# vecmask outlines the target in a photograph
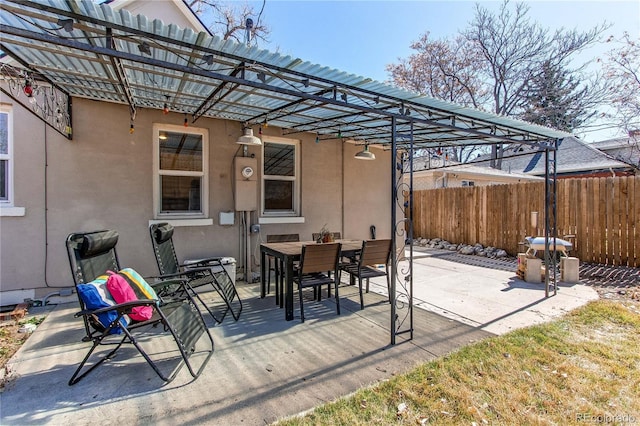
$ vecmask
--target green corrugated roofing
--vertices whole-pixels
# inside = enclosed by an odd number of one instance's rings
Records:
[[[187,114],[195,121],[201,115],[257,124],[265,122],[284,128],[286,132],[315,132],[322,138],[341,137],[374,143],[391,144],[391,120],[395,118],[400,141],[413,129],[413,140],[419,146],[512,142],[537,142],[566,137],[566,133],[422,96],[365,78],[291,57],[199,33],[121,10],[115,11],[105,4],[99,5],[91,1],[71,2],[59,0],[4,0],[1,4],[1,48],[37,74],[50,81],[72,96],[133,105],[133,109],[142,108],[162,109],[168,99],[172,111]],[[74,27],[72,33],[60,28],[58,19],[74,19]],[[152,54],[142,54],[139,45],[148,45]]]

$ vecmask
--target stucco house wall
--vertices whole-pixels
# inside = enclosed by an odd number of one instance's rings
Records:
[[[27,298],[37,299],[73,285],[64,240],[72,232],[113,229],[121,233],[117,248],[122,267],[130,266],[147,276],[158,273],[148,231],[149,222],[154,220],[153,195],[153,124],[159,123],[183,126],[184,115],[138,108],[134,134],[129,133],[130,115],[128,106],[73,98],[73,139],[69,141],[2,92],[0,102],[11,107],[13,116],[13,205],[19,209],[0,209],[0,305],[16,304]],[[370,226],[375,224],[378,238],[389,238],[391,234],[391,210],[390,153],[373,147],[377,161],[359,161],[352,157],[362,148],[341,140],[323,140],[316,143],[316,135],[296,133],[286,137],[281,129],[271,126],[262,128],[263,138],[283,138],[299,140],[300,166],[300,217],[294,219],[266,220],[256,211],[250,213],[249,224],[261,224],[261,232],[250,234],[250,268],[259,271],[259,245],[270,234],[299,233],[301,240],[311,240],[311,235],[325,226],[347,238],[370,238]],[[192,127],[208,129],[209,138],[208,165],[209,170],[208,225],[184,226],[185,221],[175,220],[174,242],[179,260],[208,256],[232,256],[241,264],[245,258],[242,213],[235,213],[235,225],[219,225],[219,213],[234,211],[234,157],[244,155],[242,146],[234,143],[242,133],[241,123],[223,120],[200,118]],[[181,0],[164,1],[114,0],[109,5],[116,10],[121,8],[199,32],[207,29]],[[258,202],[260,198],[262,148],[251,146],[246,153],[258,159]]]
[[[0,279],[3,305],[20,302],[26,297],[39,298],[61,287],[73,286],[64,240],[70,232],[113,229],[119,231],[118,253],[122,267],[131,266],[146,276],[158,274],[148,231],[149,222],[153,220],[153,123],[183,125],[184,115],[174,113],[163,116],[162,111],[139,109],[135,121],[135,133],[129,134],[129,110],[127,106],[73,98],[73,140],[68,140],[16,104],[14,108],[15,205],[25,207],[25,216],[0,218]],[[390,162],[389,152],[375,150],[377,161],[360,161],[353,158],[359,147],[339,140],[326,140],[316,143],[314,134],[297,134],[283,137],[282,130],[271,126],[263,129],[263,137],[297,138],[300,142],[301,223],[262,223],[260,234],[251,234],[251,268],[259,271],[259,245],[268,234],[299,233],[302,240],[308,240],[326,224],[332,231],[341,231],[345,238],[370,238],[369,225],[376,225],[378,238],[391,237]],[[219,212],[234,210],[234,157],[243,155],[242,146],[234,143],[242,133],[241,122],[202,118],[191,126],[209,130],[209,216],[213,224],[202,226],[176,226],[174,241],[180,260],[208,255],[232,256],[240,262],[243,238],[240,213],[236,213],[235,226],[219,226]],[[250,146],[247,153],[257,158],[260,172],[262,148]],[[259,212],[251,212],[250,223],[260,223]]]

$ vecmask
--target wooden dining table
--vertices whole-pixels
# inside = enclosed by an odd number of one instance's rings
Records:
[[[293,299],[293,266],[295,262],[300,260],[303,246],[314,244],[319,244],[314,241],[300,241],[296,242],[261,243],[260,247],[261,257],[261,283],[260,298],[266,297],[266,289],[267,285],[266,281],[267,273],[266,269],[267,265],[266,259],[267,255],[275,257],[278,260],[282,261],[284,277],[284,301],[285,319],[288,321],[293,320],[294,316]],[[334,241],[342,244],[341,249],[341,256],[351,257],[361,250],[363,241],[362,240],[341,239]]]

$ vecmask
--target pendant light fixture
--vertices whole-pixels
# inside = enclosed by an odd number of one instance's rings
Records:
[[[366,144],[363,150],[355,154],[354,158],[356,159],[363,160],[375,160],[375,155],[371,152],[370,152],[368,144]]]
[[[244,145],[252,145],[257,146],[262,145],[262,142],[260,138],[254,136],[253,134],[253,130],[252,129],[248,127],[244,127],[243,131],[243,135],[239,137],[236,143]]]

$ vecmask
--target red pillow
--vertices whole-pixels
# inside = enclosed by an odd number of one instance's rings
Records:
[[[109,276],[106,283],[108,291],[110,292],[115,302],[119,304],[131,301],[137,301],[138,299],[134,291],[124,277],[112,271],[108,271]],[[153,314],[153,308],[150,306],[135,306],[129,315],[130,318],[136,321],[142,321],[149,320]]]

